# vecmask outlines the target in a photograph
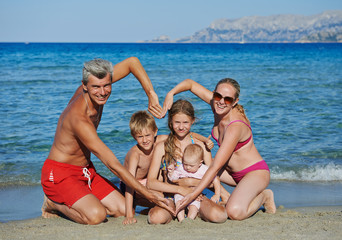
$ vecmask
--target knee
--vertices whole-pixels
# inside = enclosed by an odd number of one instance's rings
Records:
[[[147,220],[149,224],[165,224],[170,222],[172,218],[171,215],[169,216],[163,216],[165,215],[161,212],[157,210],[159,209],[153,208],[149,211],[148,215],[148,219]]]
[[[92,225],[96,225],[101,223],[105,221],[107,215],[106,211],[104,207],[102,208],[94,208],[96,207],[92,208],[87,211],[86,220],[86,224]]]
[[[211,207],[210,211],[204,211],[201,205],[200,211],[200,215],[203,220],[206,221],[214,223],[224,223],[227,219],[227,214],[224,207],[222,206],[215,206]]]
[[[227,219],[227,214],[225,210],[220,208],[214,208],[211,212],[210,216],[209,217],[210,222],[219,223],[224,223]]]
[[[147,220],[149,224],[163,224],[163,222],[162,222],[160,217],[159,214],[156,213],[155,208],[154,210],[153,208],[149,211]]]
[[[227,214],[229,218],[229,219],[234,220],[241,220],[245,219],[247,214],[246,215],[246,210],[241,207],[242,206],[236,205],[229,205],[231,206],[227,206]]]

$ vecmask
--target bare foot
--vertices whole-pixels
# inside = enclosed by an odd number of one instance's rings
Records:
[[[220,204],[223,203],[222,205],[225,205],[227,203],[230,196],[229,192],[224,193],[226,194],[221,194],[221,198],[222,202],[221,200]]]
[[[276,204],[275,206],[274,196],[272,190],[268,189],[266,189],[265,188],[264,193],[266,197],[266,200],[264,204],[264,205],[266,212],[266,213],[270,213],[272,214],[276,213]]]
[[[45,218],[51,218],[58,217],[57,212],[53,210],[51,206],[54,203],[51,200],[46,197],[46,195],[44,195],[44,201],[41,209],[42,213],[42,217]]]

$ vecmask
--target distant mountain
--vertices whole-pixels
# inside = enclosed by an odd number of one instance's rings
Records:
[[[247,43],[270,42],[342,42],[342,10],[335,10],[333,11],[326,11],[320,14],[310,16],[294,15],[277,15],[262,17],[264,16],[252,16],[235,19],[220,19],[211,23],[210,26],[197,32],[190,36],[172,40],[168,36],[163,35],[155,39],[143,42],[165,43],[169,42],[180,43]]]

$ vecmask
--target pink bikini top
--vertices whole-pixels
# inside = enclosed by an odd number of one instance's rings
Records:
[[[234,151],[234,152],[238,150],[245,145],[250,141],[252,137],[252,133],[251,133],[250,137],[246,140],[242,142],[238,142],[238,143],[235,148]],[[248,126],[252,132],[252,130],[251,128],[248,124],[241,120],[237,120],[230,122],[226,128],[230,125],[235,122],[241,122]],[[213,138],[217,143],[220,147],[220,144],[217,138],[214,137],[213,132],[213,128],[211,134]]]

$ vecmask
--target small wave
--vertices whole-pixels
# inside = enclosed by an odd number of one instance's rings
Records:
[[[308,167],[295,169],[293,170],[284,171],[284,169],[277,167],[271,169],[271,179],[274,180],[298,181],[342,181],[342,165],[337,165],[333,163],[330,163],[326,165],[319,165]]]

